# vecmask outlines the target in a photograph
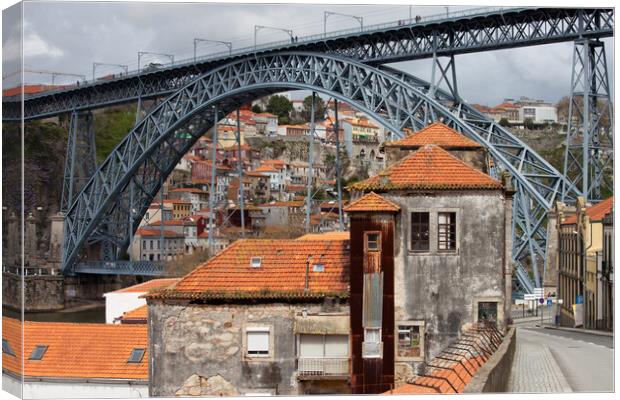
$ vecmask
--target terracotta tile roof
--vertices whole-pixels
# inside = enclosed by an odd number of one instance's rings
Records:
[[[305,206],[305,202],[301,201],[271,201],[273,202],[256,205],[258,206],[256,207],[301,207]]]
[[[591,222],[602,221],[605,215],[611,211],[613,207],[613,196],[612,196],[590,207],[586,208],[585,212],[589,217]],[[575,214],[566,218],[562,223],[564,225],[574,224],[577,223],[577,215]]]
[[[373,192],[370,192],[359,199],[353,202],[348,206],[344,208],[344,212],[385,212],[396,213],[400,211],[400,207],[392,202]]]
[[[253,171],[248,171],[243,173],[245,174],[243,175],[250,177],[268,177],[268,175],[263,174],[259,172]]]
[[[278,172],[276,169],[270,166],[266,165],[262,165],[254,170],[254,172]]]
[[[172,285],[180,280],[180,278],[162,278],[158,279],[154,279],[111,292],[112,293],[146,293],[152,290],[158,289]]]
[[[142,323],[146,324],[147,320],[148,310],[147,304],[137,308],[126,312],[118,319],[124,324],[129,323]]]
[[[407,137],[394,142],[386,143],[386,146],[393,147],[407,147],[418,148],[430,144],[436,145],[446,149],[463,148],[482,148],[483,146],[465,136],[442,123],[436,122],[418,131]]]
[[[266,298],[272,299],[283,298],[319,298],[327,295],[348,296],[349,268],[349,251],[346,241],[312,240],[268,240],[246,239],[237,241],[230,246],[183,278],[174,287],[146,296],[152,298]],[[312,264],[324,264],[324,272],[314,272],[311,264],[308,275],[309,290],[305,292],[306,264],[309,255]],[[260,257],[260,267],[251,267],[251,258]]]
[[[200,194],[205,194],[209,193],[205,191],[200,189],[194,188],[172,188],[174,189],[170,189],[171,194],[172,192],[177,193],[177,192],[181,193],[184,192]]]
[[[149,237],[156,236],[158,237],[162,236],[167,238],[184,237],[184,234],[169,230],[161,230],[157,228],[153,229],[141,228],[136,231],[135,236]]]
[[[379,190],[383,191],[388,190],[411,189],[428,190],[491,189],[502,189],[501,183],[486,174],[471,167],[439,147],[434,145],[426,145],[385,170],[378,175],[352,185],[348,188],[356,190]]]
[[[327,232],[325,233],[316,233],[306,234],[296,239],[296,240],[305,241],[309,240],[314,241],[314,240],[337,241],[341,240],[344,241],[350,241],[350,232]]]
[[[144,381],[148,379],[148,359],[147,328],[145,324],[137,325],[78,323],[39,322],[25,321],[23,325],[24,333],[24,375],[30,377],[99,379],[123,379]],[[21,321],[2,317],[3,330],[2,335],[9,343],[16,356],[2,354],[3,369],[22,376],[20,361],[22,355],[21,336]],[[134,348],[145,349],[145,354],[139,363],[128,363],[130,356]],[[48,346],[41,360],[28,360],[37,345]]]

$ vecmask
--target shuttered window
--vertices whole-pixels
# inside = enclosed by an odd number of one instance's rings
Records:
[[[269,328],[265,327],[264,328],[246,328],[247,348],[247,355],[252,356],[264,356],[269,355],[270,345],[270,333]]]
[[[456,250],[456,212],[442,212],[438,214],[438,250],[443,251]]]

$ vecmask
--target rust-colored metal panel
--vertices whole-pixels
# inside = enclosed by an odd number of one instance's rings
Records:
[[[394,245],[395,220],[393,215],[385,214],[363,214],[357,215],[351,214],[350,265],[350,300],[352,345],[351,350],[352,375],[351,379],[353,393],[375,394],[382,393],[393,387],[394,377]],[[364,337],[364,323],[363,316],[373,309],[372,304],[380,307],[382,335],[383,349],[383,358],[362,358],[362,344]],[[377,232],[381,234],[380,251],[365,251],[365,232]],[[382,293],[377,299],[373,296],[368,297],[365,305],[364,294],[369,292]],[[375,276],[382,276],[381,285],[377,279],[364,278],[364,274],[371,274]],[[373,310],[373,315],[378,313]]]

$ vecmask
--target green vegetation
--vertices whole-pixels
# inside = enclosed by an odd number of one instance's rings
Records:
[[[127,134],[135,126],[135,106],[128,106],[120,108],[108,109],[94,115],[94,126],[96,141],[97,159],[99,163],[104,160],[112,150]]]
[[[278,124],[288,124],[290,121],[290,113],[293,109],[292,103],[284,96],[279,95],[275,95],[270,97],[267,107],[268,112],[278,116]]]
[[[302,118],[306,121],[310,121],[311,117],[312,101],[312,97],[311,95],[304,98],[302,108],[301,114]],[[315,120],[323,120],[325,115],[325,104],[322,98],[318,96],[315,96]]]

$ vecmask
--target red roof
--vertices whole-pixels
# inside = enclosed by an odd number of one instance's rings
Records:
[[[612,210],[613,206],[613,196],[612,196],[590,207],[586,208],[585,213],[588,215],[591,222],[602,221],[606,214],[607,214]],[[561,223],[565,225],[577,223],[577,214],[568,217]]]
[[[400,207],[392,202],[373,192],[370,192],[359,199],[353,202],[343,210],[349,212],[386,212],[395,213],[400,211]]]
[[[403,139],[386,144],[386,146],[395,147],[412,147],[417,148],[425,145],[432,144],[448,149],[453,148],[482,148],[483,146],[465,136],[442,123],[436,122],[422,129]]]
[[[137,230],[135,235],[138,236],[146,237],[155,236],[160,237],[158,236],[169,237],[184,237],[183,233],[178,233],[170,230],[150,229],[145,228],[141,228]]]
[[[378,175],[354,184],[350,186],[351,189],[367,191],[372,190],[426,189],[433,190],[487,189],[502,189],[501,183],[480,171],[473,168],[436,145],[426,145],[385,170]]]
[[[232,297],[259,298],[320,297],[328,294],[347,296],[349,279],[349,252],[346,240],[254,240],[239,240],[183,278],[173,288],[155,293],[149,297],[200,298],[228,298]],[[308,275],[308,291],[305,290],[307,258],[311,263]],[[323,272],[314,272],[312,264],[322,264],[324,268]],[[252,258],[260,258],[260,265],[256,267],[252,266]]]
[[[110,293],[145,293],[150,291],[156,289],[164,287],[169,286],[179,281],[180,278],[162,278],[160,279],[154,279],[138,284],[121,289],[115,291]]]
[[[8,343],[15,355],[2,354],[2,368],[20,376],[47,378],[92,379],[121,379],[146,381],[148,377],[148,337],[146,324],[139,325],[133,324],[128,325],[110,324],[42,322],[27,321],[22,324],[20,320],[2,317],[2,336]],[[145,352],[140,362],[132,363],[128,361],[134,349],[143,349]],[[48,346],[40,360],[31,360],[30,356],[37,346]],[[23,332],[23,354],[22,351],[22,328]],[[24,363],[22,372],[22,358]]]

